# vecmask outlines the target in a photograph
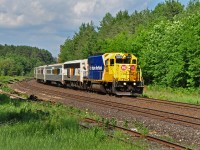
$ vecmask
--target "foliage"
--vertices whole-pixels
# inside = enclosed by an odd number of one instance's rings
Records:
[[[172,22],[168,21],[162,21],[158,24],[154,25],[150,31],[146,31],[148,36],[144,38],[146,39],[145,43],[142,47],[142,53],[141,57],[143,61],[142,65],[146,79],[150,74],[151,81],[158,84],[174,87],[184,87],[193,86],[198,87],[200,84],[200,69],[197,67],[200,61],[199,56],[199,47],[200,43],[199,36],[200,38],[199,30],[200,28],[199,23],[200,15],[191,14],[189,17],[178,20]]]
[[[52,55],[46,50],[41,50],[37,48],[33,47],[26,46],[22,46],[4,45],[0,45],[0,75],[18,76],[31,75],[29,74],[33,73],[33,68],[40,65],[47,64],[54,62]]]
[[[180,3],[178,1],[172,0],[167,0],[169,1],[165,1],[165,3],[159,3],[155,8],[153,12],[153,13],[157,18],[162,17],[166,18],[168,20],[172,20],[175,18],[173,17],[183,12],[184,6]]]
[[[143,123],[136,120],[136,121],[133,122],[133,126],[137,129],[137,131],[143,135],[145,135],[145,136],[149,134],[149,129],[146,127],[145,127]]]
[[[199,100],[200,94],[200,88],[180,88],[182,87],[176,88],[172,88],[164,86],[152,85],[150,85],[146,87],[145,86],[144,95],[147,97],[158,99],[167,100],[178,102],[181,102],[195,104],[199,105],[200,103],[200,98]]]
[[[12,93],[15,91],[9,87],[8,84],[9,83],[11,83],[24,80],[26,78],[22,76],[13,76],[15,77],[7,76],[0,76],[0,90],[7,92]]]
[[[179,1],[171,0],[166,0],[166,1],[157,5],[154,10],[148,10],[148,9],[138,12],[136,11],[129,15],[128,11],[119,11],[114,18],[110,13],[106,14],[100,22],[100,26],[96,29],[92,23],[88,24],[82,24],[78,33],[76,33],[72,39],[67,39],[63,45],[61,45],[61,51],[59,57],[62,62],[67,60],[80,59],[86,58],[90,55],[97,53],[108,52],[125,52],[132,53],[136,55],[143,70],[144,79],[146,84],[153,83],[173,87],[200,87],[200,71],[199,67],[200,63],[200,21],[200,4],[199,0],[191,0],[185,8]]]

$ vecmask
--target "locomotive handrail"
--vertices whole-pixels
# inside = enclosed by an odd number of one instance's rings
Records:
[[[144,85],[144,81],[142,75],[142,71],[140,65],[138,65],[138,67],[139,71],[137,72],[139,77],[139,81],[141,81],[141,85],[143,86]]]

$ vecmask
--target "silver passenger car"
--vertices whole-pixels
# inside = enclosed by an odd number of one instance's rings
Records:
[[[83,79],[86,78],[87,78],[88,68],[88,63],[87,59],[82,59],[84,60],[78,60],[70,61],[63,63],[48,65],[40,66],[35,68],[34,71],[34,77],[37,81],[41,82],[48,83],[54,82],[63,84],[64,85],[73,85],[77,84],[79,85],[83,83]]]

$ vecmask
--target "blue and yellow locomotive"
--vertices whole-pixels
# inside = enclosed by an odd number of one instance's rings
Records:
[[[35,80],[46,83],[50,83],[54,82],[60,85],[63,85],[71,87],[77,87],[82,89],[100,91],[104,93],[107,93],[119,95],[135,95],[143,93],[144,83],[142,76],[142,72],[137,63],[137,58],[133,54],[123,53],[105,53],[88,57],[88,59],[70,61],[58,64],[49,65],[36,67],[34,72],[35,74]]]
[[[137,64],[137,59],[133,54],[121,53],[107,53],[103,54],[94,56],[90,56],[88,59],[88,79],[84,79],[84,81],[88,84],[86,85],[90,85],[92,89],[99,89],[103,92],[108,93],[112,93],[118,95],[128,95],[141,94],[143,93],[144,83],[142,76],[142,72],[138,65]]]

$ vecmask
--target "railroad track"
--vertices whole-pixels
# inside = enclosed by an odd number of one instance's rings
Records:
[[[114,109],[120,111],[126,112],[128,113],[141,115],[143,116],[161,120],[164,121],[181,125],[188,126],[186,127],[200,128],[200,118],[196,117],[179,114],[169,112],[161,111],[163,110],[158,110],[136,106],[131,105],[118,102],[115,102],[101,99],[93,98],[89,98],[84,96],[76,95],[68,93],[58,91],[49,89],[44,89],[40,87],[33,85],[31,85],[27,82],[22,82],[18,84],[19,86],[19,88],[28,89],[41,93],[42,92],[44,94],[49,95],[56,97],[57,101],[59,99],[65,99],[67,98],[71,100],[75,100],[75,101],[91,103],[97,105],[101,107],[106,107]]]
[[[126,134],[130,135],[132,137],[142,138],[147,140],[153,142],[163,145],[167,147],[172,148],[176,150],[191,150],[190,148],[182,146],[183,145],[179,145],[171,142],[156,138],[155,137],[142,135],[141,133],[127,129],[122,127],[111,125],[109,123],[109,128],[116,131],[121,131]],[[97,125],[102,127],[104,123],[95,120],[90,118],[85,118],[81,121],[81,125],[84,127],[89,128],[88,125],[88,124],[86,125],[82,123],[84,122],[88,123]],[[113,138],[113,135],[109,135],[112,136]]]
[[[177,102],[162,100],[149,98],[145,98],[137,97],[138,98],[134,98],[134,102],[135,101],[142,101],[148,103],[161,104],[175,107],[185,109],[192,109],[194,111],[200,111],[200,105],[190,104],[181,102]],[[133,98],[126,98],[129,99],[133,99]]]
[[[141,133],[134,131],[118,126],[114,126],[109,124],[109,128],[116,131],[116,130],[121,131],[126,134],[127,134],[132,137],[135,137],[145,139],[149,141],[157,143],[173,149],[178,150],[184,150],[186,149],[191,150],[190,148],[170,142],[157,138],[156,138],[152,136],[146,135],[142,135]],[[59,92],[57,91],[49,90],[45,92],[42,88],[39,88],[35,86],[32,86],[28,84],[19,84],[18,87],[19,89],[24,90],[24,88],[26,88],[30,90],[38,91],[47,93],[50,92]],[[89,123],[93,124],[94,123],[99,125],[97,126],[103,126],[103,123],[90,118],[85,118],[85,119],[81,121]],[[69,97],[74,99],[75,100],[80,100],[80,97],[84,99],[88,97],[78,96],[76,96],[68,94]],[[11,96],[15,96],[17,98],[21,98],[21,97],[1,91],[0,91],[1,93],[10,95]],[[64,94],[63,96],[66,96],[66,94],[65,94],[61,92],[60,94]],[[87,126],[84,126],[82,123],[82,126],[87,127],[88,125],[87,123]],[[57,96],[58,94],[55,94],[52,94]],[[109,135],[112,137],[113,137],[113,135]],[[94,100],[96,100],[95,98]]]

